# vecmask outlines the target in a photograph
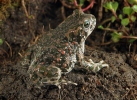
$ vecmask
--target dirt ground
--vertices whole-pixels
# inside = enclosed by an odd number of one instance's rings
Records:
[[[87,39],[86,44],[86,50],[85,55],[87,59],[91,58],[94,62],[98,62],[102,60],[109,64],[109,68],[104,68],[100,71],[96,73],[83,69],[81,66],[76,66],[73,71],[63,77],[79,84],[77,86],[73,85],[62,85],[60,90],[55,86],[46,86],[41,89],[35,88],[30,85],[29,78],[27,74],[27,68],[22,67],[17,64],[20,60],[22,55],[28,47],[26,46],[30,43],[34,43],[37,38],[43,31],[49,31],[49,26],[54,29],[58,24],[64,20],[63,14],[67,16],[71,14],[73,10],[71,9],[65,8],[65,13],[61,14],[62,9],[62,5],[59,1],[55,2],[51,0],[33,0],[28,2],[27,6],[28,14],[31,15],[29,19],[27,18],[22,6],[19,6],[14,9],[8,9],[9,16],[5,22],[0,26],[1,30],[1,38],[5,41],[3,45],[0,46],[0,100],[137,100],[137,70],[131,66],[131,62],[128,56],[129,53],[126,45],[122,44],[116,45],[118,44],[104,45],[99,45],[103,36],[103,32],[97,29],[95,29],[91,36]],[[90,11],[97,17],[97,12],[98,2],[97,1],[94,8]],[[135,67],[137,62],[134,62]],[[107,39],[109,40],[109,36]]]

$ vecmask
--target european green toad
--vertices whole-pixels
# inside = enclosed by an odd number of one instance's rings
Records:
[[[40,37],[36,44],[32,45],[28,51],[27,52],[22,62],[23,65],[28,65],[28,73],[30,76],[31,81],[35,86],[39,87],[47,85],[55,85],[59,87],[59,89],[61,84],[68,84],[68,83],[77,85],[78,84],[71,81],[67,81],[62,79],[62,75],[64,74],[64,75],[70,72],[75,66],[75,64],[79,64],[92,71],[95,72],[99,71],[100,69],[104,67],[108,67],[108,64],[104,64],[102,60],[98,63],[94,63],[90,58],[89,61],[85,61],[84,58],[85,41],[94,29],[96,25],[96,18],[91,14],[86,14],[80,10],[75,10],[72,15],[71,15],[63,22],[56,28],[45,33]]]

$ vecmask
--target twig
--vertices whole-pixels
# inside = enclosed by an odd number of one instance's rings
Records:
[[[82,9],[82,11],[85,11],[89,9],[90,8],[92,8],[95,2],[95,0],[92,0],[89,5],[85,8]]]
[[[62,16],[65,21],[66,18],[65,13],[64,6],[62,6],[61,9]]]
[[[74,5],[77,6],[78,6],[78,4],[76,0],[74,0]]]
[[[137,39],[137,37],[133,36],[121,36],[121,38],[127,38],[130,39],[128,38],[133,39]]]
[[[12,49],[8,42],[6,40],[5,42],[9,48],[10,50],[10,55],[12,58]]]
[[[100,0],[100,4],[98,12],[98,20],[100,21],[102,18],[103,8],[103,4],[104,0]]]
[[[105,31],[104,35],[103,33],[102,43],[104,43],[106,34],[108,32]],[[106,26],[109,27],[110,27],[110,23]]]
[[[92,8],[95,2],[95,0],[91,0],[90,4],[85,8],[83,8],[83,9],[79,6],[76,0],[74,0],[74,5],[77,6],[77,7],[82,9],[83,12],[84,11],[85,11],[89,9],[90,8]]]
[[[106,23],[111,21],[111,18],[107,18],[109,19],[105,19],[103,22],[102,21],[100,25],[102,25]]]
[[[29,18],[29,15],[26,8],[24,0],[21,0],[22,5],[25,13],[26,17]]]
[[[23,56],[19,51],[18,53],[21,58],[23,57]]]
[[[85,8],[82,9],[81,7],[81,6],[78,5],[77,0],[73,0],[75,6],[71,6],[67,4],[66,4],[65,0],[60,0],[63,6],[67,7],[68,8],[74,9],[77,8],[81,9],[83,10],[81,11],[85,11],[89,9],[90,8],[92,8],[95,2],[95,0],[91,0],[90,4]]]
[[[115,32],[122,32],[127,35],[129,34],[126,32],[127,31],[113,29],[109,28],[103,28],[104,31],[108,31]],[[134,37],[132,38],[137,39],[137,37],[133,36],[128,36],[129,37]],[[125,36],[122,37],[124,38],[128,37],[127,36],[123,37]]]

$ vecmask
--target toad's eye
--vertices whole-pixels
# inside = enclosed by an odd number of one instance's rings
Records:
[[[90,24],[90,21],[89,20],[85,20],[83,26],[86,28],[88,28]]]

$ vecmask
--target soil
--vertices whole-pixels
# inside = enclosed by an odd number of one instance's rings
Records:
[[[4,41],[4,44],[0,48],[0,100],[137,100],[137,71],[135,67],[131,64],[131,61],[128,55],[129,53],[127,48],[128,46],[122,44],[100,45],[102,41],[101,42],[103,35],[103,31],[101,31],[96,28],[90,37],[86,40],[86,51],[85,53],[86,59],[91,59],[95,62],[100,62],[98,61],[104,60],[108,65],[109,63],[109,68],[104,68],[100,71],[96,73],[84,69],[80,66],[76,66],[73,71],[63,77],[67,79],[77,83],[77,86],[73,85],[62,85],[60,90],[55,86],[46,86],[41,89],[35,88],[29,84],[29,78],[27,74],[27,69],[17,65],[24,53],[30,43],[34,43],[38,37],[43,31],[47,31],[51,28],[55,28],[60,23],[64,20],[63,15],[67,16],[71,14],[73,10],[68,8],[64,7],[65,12],[62,13],[63,6],[60,1],[55,2],[54,0],[33,0],[26,3],[26,7],[30,18],[27,18],[23,7],[19,6],[14,9],[8,9],[9,17],[3,23],[0,27],[1,27],[1,37]],[[96,3],[93,9],[89,10],[98,18],[97,13],[98,3]],[[110,37],[107,37],[105,41],[110,40]],[[133,63],[136,67],[136,62]],[[99,20],[98,23],[99,25]]]

